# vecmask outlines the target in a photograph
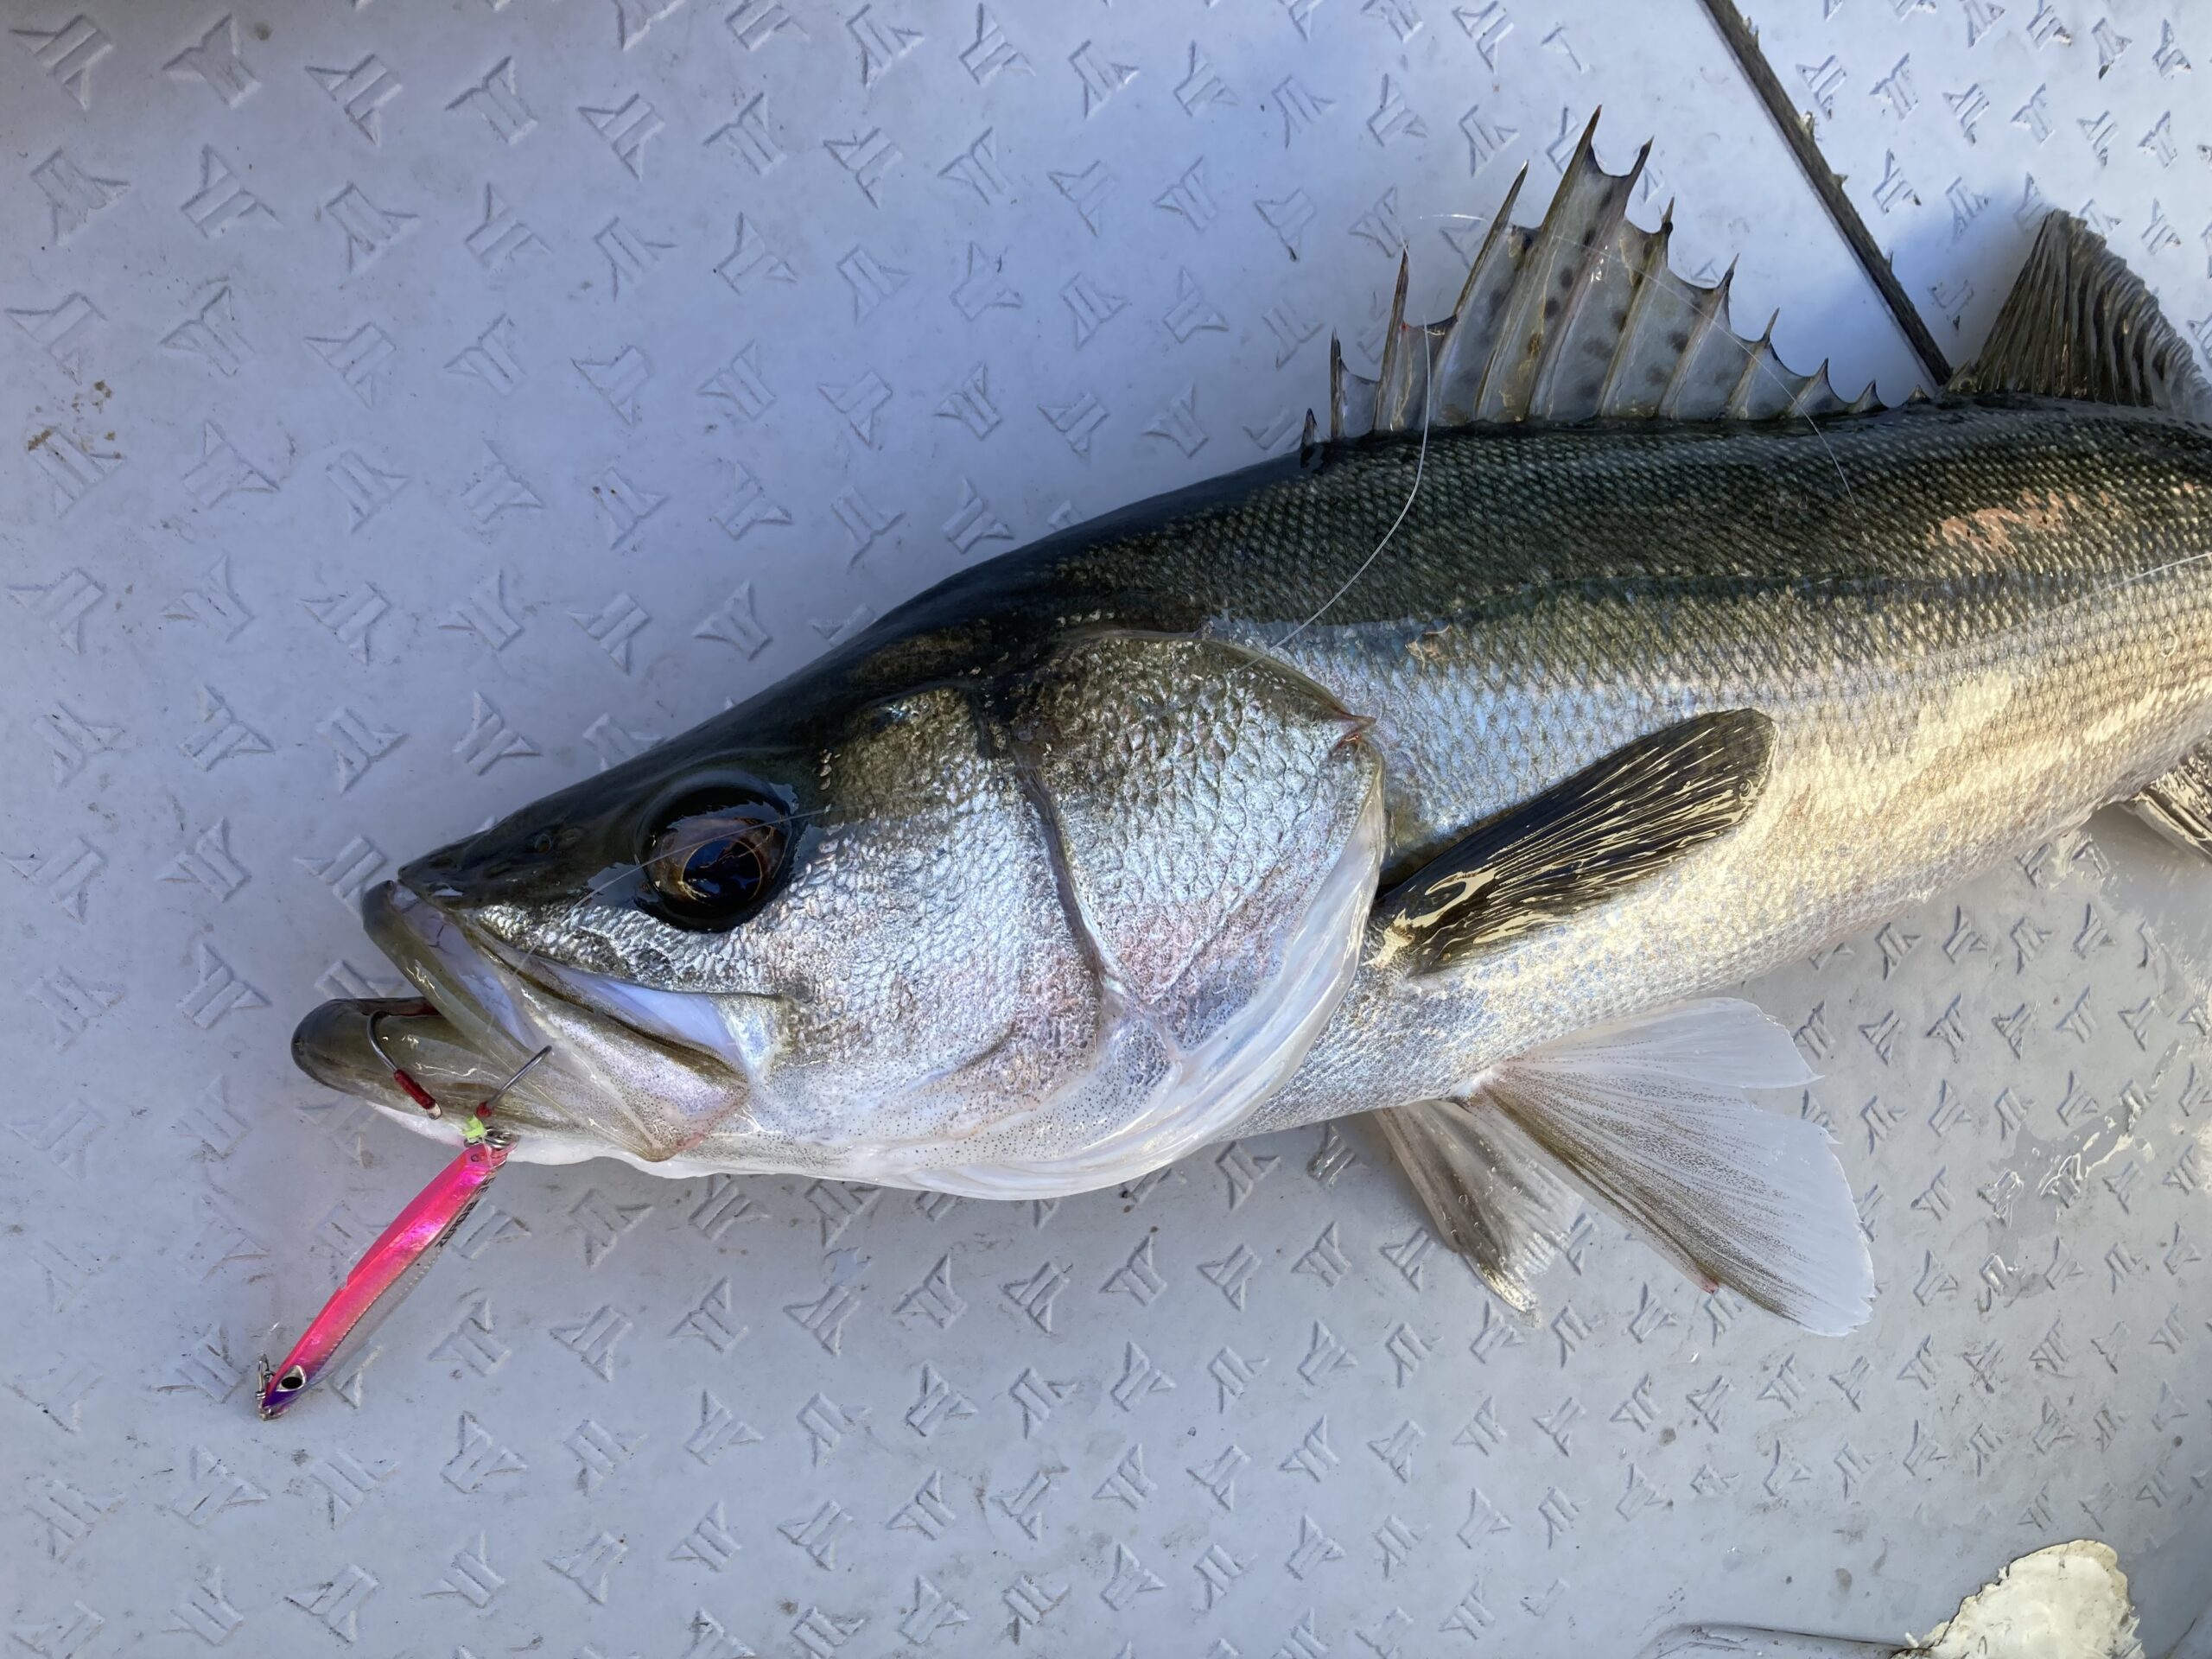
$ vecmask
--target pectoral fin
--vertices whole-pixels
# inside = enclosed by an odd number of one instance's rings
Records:
[[[2177,766],[2148,785],[2126,804],[2154,829],[2179,846],[2212,859],[2212,741],[2206,742],[2187,754]]]
[[[1669,866],[1688,851],[1732,829],[1751,810],[1766,779],[1773,738],[1772,722],[1756,710],[1729,710],[1702,715],[1639,739],[1536,797],[1476,828],[1454,846],[1392,888],[1378,903],[1376,919],[1382,934],[1376,963],[1422,975],[1449,967],[1478,948],[1572,915]]]

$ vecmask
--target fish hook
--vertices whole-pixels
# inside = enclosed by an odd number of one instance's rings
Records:
[[[378,1035],[378,1022],[396,1011],[380,1007],[369,1015],[365,1037],[372,1052],[385,1065],[402,1090],[432,1119],[443,1118],[442,1106],[404,1068],[397,1065],[384,1049]],[[405,1012],[404,1018],[426,1017],[436,1011],[426,1002]]]
[[[550,1054],[553,1046],[549,1044],[542,1047],[524,1062],[494,1093],[475,1108],[468,1124],[464,1128],[464,1139],[472,1140],[480,1135],[496,1146],[512,1145],[512,1131],[490,1127],[486,1121],[493,1108],[524,1075]]]

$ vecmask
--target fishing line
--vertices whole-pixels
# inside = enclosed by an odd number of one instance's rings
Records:
[[[1325,615],[1372,567],[1409,514],[1420,491],[1435,405],[1433,375],[1433,338],[1429,324],[1400,326],[1419,327],[1424,344],[1423,423],[1414,481],[1404,506],[1373,550],[1315,613],[1273,645],[1272,650],[1281,652]],[[1855,493],[1837,452],[1808,410],[1796,410],[1794,418],[1802,418],[1823,450],[1847,499],[1855,509]],[[1770,363],[1761,361],[1730,327],[1725,334],[1730,345],[1778,388],[1787,391],[1788,383]],[[1546,234],[1532,232],[1532,245],[1569,247],[1586,255],[1588,248],[1554,233]],[[1446,219],[1478,224],[1488,222],[1484,216],[1452,212],[1416,214],[1415,224]],[[1680,290],[1662,285],[1658,293],[1684,311],[1690,308]]]
[[[1401,510],[1366,557],[1313,613],[1274,644],[1272,649],[1280,652],[1320,620],[1375,564],[1409,515],[1422,486],[1434,405],[1433,337],[1424,326],[1423,421],[1413,480]],[[695,842],[680,842],[656,855],[655,859],[613,867],[588,885],[584,897],[588,901],[644,869],[648,861],[656,862],[701,849],[722,837],[726,831],[702,832]],[[790,815],[784,822],[794,825],[827,812],[827,808]],[[1234,677],[1246,664],[1223,677],[1224,688]],[[893,822],[912,822],[916,814]]]
[[[2103,588],[2094,590],[2087,597],[2093,599],[2107,593],[2114,592],[2137,582],[2157,576],[2168,572],[2212,558],[2212,550],[2187,556],[2155,567],[2150,569],[2132,574]]]
[[[1433,378],[1433,338],[1427,326],[1420,326],[1424,342],[1423,421],[1414,478],[1407,498],[1400,512],[1365,559],[1314,613],[1274,644],[1273,649],[1279,652],[1319,620],[1370,569],[1408,516],[1421,491],[1434,406]]]
[[[2212,559],[2212,550],[2186,556],[2145,570],[2134,572],[2082,594],[2075,602],[2092,601],[2139,582]],[[1799,410],[1790,418],[1802,420],[1821,445],[1847,497],[1856,509],[1855,493],[1835,448],[1809,411]],[[1758,362],[1752,352],[1731,327],[1726,339],[1745,358],[1755,362],[1760,372],[1779,388],[1787,389],[1787,383],[1771,363]],[[1478,225],[1491,222],[1484,215],[1442,212],[1414,214],[1413,223],[1450,219]],[[1567,238],[1531,228],[1531,245],[1564,246],[1582,252],[1583,245],[1571,243]],[[1684,312],[1691,309],[1682,289],[1668,284],[1660,289],[1661,296]],[[1993,640],[2008,639],[2035,625],[2031,618],[1990,637]]]
[[[1395,518],[1364,559],[1311,615],[1268,647],[1280,652],[1320,622],[1372,569],[1410,515],[1424,480],[1426,460],[1433,424],[1437,392],[1433,378],[1433,336],[1428,324],[1401,325],[1402,328],[1418,328],[1422,336],[1424,354],[1423,421],[1414,478],[1407,497]],[[1798,410],[1786,419],[1801,420],[1821,446],[1846,498],[1856,509],[1855,492],[1838,452],[1810,411]],[[1772,363],[1762,362],[1731,327],[1725,332],[1728,343],[1778,389],[1788,390],[1788,383]],[[613,867],[587,886],[585,899],[594,899],[645,868],[645,861]],[[1693,313],[1685,292],[1689,285],[1669,268],[1657,289],[1658,296],[1683,313]],[[1413,216],[1415,224],[1448,220],[1479,226],[1493,222],[1489,215],[1435,211]],[[1587,245],[1529,226],[1532,245],[1587,253]],[[673,845],[659,856],[672,857],[699,850],[720,837],[718,833],[703,834],[696,842]],[[785,822],[795,825],[829,814],[833,808],[793,814]],[[2173,567],[2170,566],[2126,579],[2129,582]]]

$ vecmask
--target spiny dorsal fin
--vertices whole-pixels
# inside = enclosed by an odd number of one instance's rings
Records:
[[[1668,867],[1688,850],[1732,830],[1754,805],[1767,777],[1774,728],[1770,719],[1754,709],[1706,713],[1637,739],[1537,796],[1482,823],[1377,899],[1380,939],[1372,963],[1422,975],[1449,967],[1478,948],[1573,914]]]
[[[1469,271],[1452,315],[1435,323],[1408,324],[1403,316],[1406,271],[1402,263],[1377,379],[1352,373],[1332,350],[1329,406],[1332,438],[1419,429],[1425,413],[1437,424],[1582,420],[1594,416],[1758,420],[1856,411],[1875,406],[1872,385],[1848,404],[1830,386],[1825,362],[1810,375],[1794,375],[1777,361],[1768,334],[1755,341],[1736,334],[1728,321],[1728,277],[1708,288],[1675,276],[1666,262],[1672,209],[1657,232],[1643,232],[1625,217],[1649,146],[1625,175],[1608,174],[1594,158],[1594,113],[1539,228],[1532,231],[1510,222],[1527,169],[1515,179]]]
[[[1949,389],[1955,392],[2010,391],[2168,410],[2202,419],[2212,419],[2212,392],[2196,369],[2188,345],[2167,321],[2146,286],[2095,233],[2068,213],[2054,211],[2045,215],[2031,252],[2000,312],[1979,359],[1955,376]]]

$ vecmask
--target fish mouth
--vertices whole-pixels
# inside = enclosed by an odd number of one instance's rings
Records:
[[[310,1011],[294,1032],[294,1061],[317,1083],[365,1099],[420,1133],[457,1143],[465,1116],[502,1089],[541,1048],[551,1051],[498,1101],[497,1120],[518,1135],[517,1155],[531,1161],[566,1161],[611,1154],[647,1165],[664,1164],[741,1114],[748,1092],[743,1077],[710,1052],[638,1030],[581,999],[589,984],[476,935],[461,917],[410,886],[385,881],[363,893],[364,929],[418,995],[410,997],[333,1000]],[[420,1085],[442,1109],[435,1116],[410,1095],[395,1068]]]
[[[364,930],[418,994],[411,996],[334,1000],[310,1010],[294,1032],[292,1051],[296,1064],[318,1083],[369,1101],[433,1138],[459,1140],[461,1114],[495,1092],[528,1058],[499,969],[469,938],[459,921],[409,887],[388,881],[365,891],[361,905]],[[525,1081],[502,1107],[517,1116],[543,1116],[530,1109],[544,1104]],[[402,1069],[445,1109],[435,1117],[409,1094],[394,1072]]]
[[[331,1000],[310,1010],[295,1028],[290,1046],[296,1065],[317,1084],[366,1101],[433,1138],[459,1142],[460,1121],[448,1109],[435,1118],[408,1094],[395,1075],[394,1065],[403,1069],[444,1108],[462,1109],[491,1096],[506,1077],[433,1006],[417,996]],[[389,1065],[376,1052],[378,1043],[392,1060]]]

